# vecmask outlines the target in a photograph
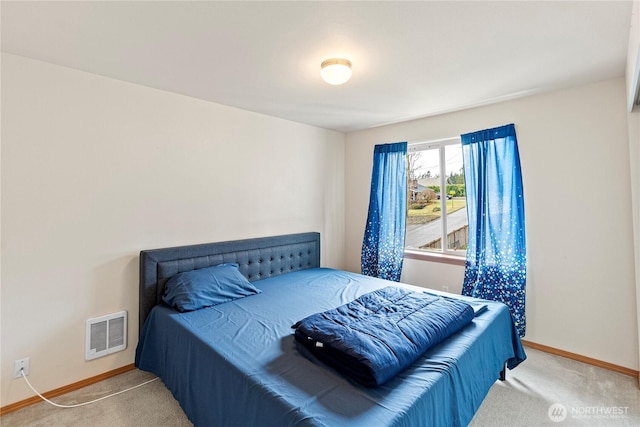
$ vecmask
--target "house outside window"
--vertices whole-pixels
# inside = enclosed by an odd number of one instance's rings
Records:
[[[461,139],[457,138],[409,144],[407,155],[407,176],[408,182],[406,235],[405,240],[405,251],[417,253],[434,253],[465,258],[468,239],[468,226]]]

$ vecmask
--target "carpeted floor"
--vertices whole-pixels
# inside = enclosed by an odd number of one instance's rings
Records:
[[[513,371],[507,371],[507,381],[494,384],[469,426],[477,427],[508,426],[512,427],[525,426],[640,426],[640,391],[635,378],[527,348],[528,360]],[[159,380],[134,390],[87,406],[70,409],[60,409],[43,402],[0,417],[0,425],[4,427],[19,426],[111,427],[118,426],[181,427],[191,425],[178,404]],[[147,373],[135,370],[54,399],[56,403],[69,405],[98,398],[143,382],[154,377]]]

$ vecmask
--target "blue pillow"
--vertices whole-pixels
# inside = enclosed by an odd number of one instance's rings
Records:
[[[238,264],[228,263],[177,274],[169,279],[166,284],[163,296],[165,303],[181,312],[197,310],[206,307],[212,306],[244,297],[260,293],[238,270]]]

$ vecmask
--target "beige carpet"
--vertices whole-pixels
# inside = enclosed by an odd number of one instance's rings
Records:
[[[635,378],[527,348],[528,360],[513,371],[508,371],[506,382],[497,382],[491,389],[470,425],[474,427],[564,426],[640,426],[640,392]],[[4,427],[19,426],[111,427],[118,426],[181,427],[191,425],[178,404],[159,380],[134,390],[84,407],[69,409],[60,409],[43,402],[0,417],[0,425]],[[73,404],[98,398],[143,382],[154,376],[136,370],[54,399],[58,404]]]

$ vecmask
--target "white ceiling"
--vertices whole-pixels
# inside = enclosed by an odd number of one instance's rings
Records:
[[[349,131],[418,118],[549,90],[617,77],[624,75],[632,2],[561,1],[335,2],[244,2],[183,1],[163,2],[59,2],[1,1],[2,51],[130,82],[329,129]],[[329,86],[318,77],[322,60],[338,56],[353,61],[353,78],[343,86]]]

